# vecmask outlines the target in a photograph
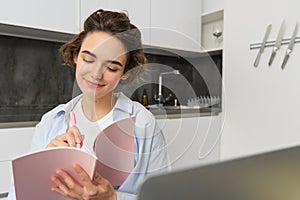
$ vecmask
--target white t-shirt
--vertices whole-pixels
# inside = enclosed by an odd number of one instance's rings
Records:
[[[92,154],[94,154],[93,147],[93,143],[99,133],[107,127],[113,123],[113,119],[112,110],[99,120],[94,122],[90,121],[84,114],[82,107],[82,99],[80,99],[80,100],[75,106],[73,112],[75,113],[76,119],[76,125],[80,132],[84,137],[82,149]]]

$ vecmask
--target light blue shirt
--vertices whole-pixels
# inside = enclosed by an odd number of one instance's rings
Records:
[[[117,196],[119,200],[135,199],[138,189],[139,183],[144,180],[145,176],[153,174],[158,174],[170,171],[171,166],[167,151],[167,146],[163,135],[152,113],[139,103],[131,100],[122,93],[116,94],[117,98],[116,104],[113,109],[113,121],[117,121],[134,116],[136,117],[135,128],[134,150],[135,158],[135,165],[133,170],[117,191]],[[69,127],[69,120],[70,122],[69,114],[73,109],[76,104],[83,95],[79,95],[66,104],[61,104],[44,115],[43,116],[40,123],[36,127],[31,146],[31,151],[35,151],[45,149],[52,139],[61,134],[65,133]],[[14,186],[12,182],[10,189],[8,200],[15,200]]]

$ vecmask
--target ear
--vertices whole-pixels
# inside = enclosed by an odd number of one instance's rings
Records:
[[[130,75],[130,72],[128,71],[120,77],[122,78],[120,79],[124,80],[128,79]]]
[[[78,54],[74,54],[73,61],[76,65],[77,63]]]

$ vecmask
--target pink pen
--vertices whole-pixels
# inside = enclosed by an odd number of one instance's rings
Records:
[[[75,113],[71,111],[70,114],[70,126],[75,126],[76,124],[76,122]],[[80,143],[76,143],[76,148],[81,148],[81,144]]]

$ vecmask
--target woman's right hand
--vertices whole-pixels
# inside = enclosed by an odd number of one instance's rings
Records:
[[[80,147],[83,141],[83,135],[81,135],[77,127],[75,126],[71,126],[66,133],[56,136],[55,138],[51,140],[49,144],[48,144],[46,148],[62,146],[75,147],[76,147],[76,144],[80,144]]]

